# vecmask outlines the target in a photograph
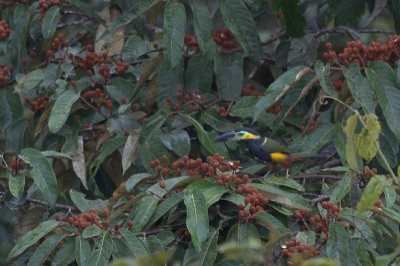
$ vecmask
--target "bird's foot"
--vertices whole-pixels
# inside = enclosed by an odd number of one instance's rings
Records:
[[[289,178],[290,174],[289,176],[289,169],[287,169],[286,172],[286,176],[284,177]]]
[[[272,171],[268,171],[262,178],[263,180],[267,178],[271,172]]]

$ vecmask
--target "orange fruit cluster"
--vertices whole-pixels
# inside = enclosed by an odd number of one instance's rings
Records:
[[[302,264],[306,260],[313,257],[321,255],[320,254],[320,253],[314,246],[310,245],[301,244],[301,242],[297,240],[293,237],[290,241],[285,241],[284,243],[284,247],[282,250],[281,254],[281,258],[290,258],[286,265],[289,266],[297,266]]]
[[[211,38],[218,44],[227,49],[232,49],[236,47],[237,46],[235,42],[231,40],[235,39],[235,35],[227,28],[222,28],[219,30],[217,30],[212,33]]]
[[[247,174],[240,178],[234,173],[230,178],[232,182],[235,182],[239,188],[237,189],[237,193],[245,196],[244,205],[239,203],[238,208],[239,212],[239,216],[242,222],[246,223],[248,222],[252,223],[256,221],[256,219],[251,217],[258,212],[264,212],[264,207],[268,204],[269,200],[268,198],[263,196],[258,190],[257,188],[247,186],[247,183],[251,182]],[[249,207],[246,211],[244,208],[248,206]]]
[[[383,205],[381,200],[377,200],[374,204],[376,207],[381,208],[385,208],[385,206]]]
[[[117,75],[122,76],[129,67],[129,64],[127,63],[125,63],[119,60],[116,61],[115,71],[119,74]]]
[[[46,13],[49,8],[56,5],[59,6],[60,4],[60,0],[39,0],[40,16],[40,21],[43,21],[44,17]]]
[[[86,69],[85,70],[90,68],[97,64],[102,64],[107,56],[107,53],[103,53],[102,55],[98,54],[95,52],[93,52],[93,48],[90,44],[86,46],[86,48],[88,52],[82,60],[82,61],[79,65],[82,69]],[[100,73],[100,68],[99,71]]]
[[[226,107],[222,106],[223,107],[218,107],[220,108],[216,109],[216,112],[220,117],[225,118],[227,114],[226,115],[227,110]]]
[[[279,104],[275,102],[274,104],[269,107],[266,111],[267,113],[271,113],[275,116],[281,111],[281,107],[278,105]]]
[[[331,201],[327,202],[322,202],[322,208],[326,209],[331,215],[332,217],[337,218],[341,209],[338,205],[333,204],[333,202]]]
[[[97,89],[90,91],[86,91],[88,92],[84,93],[84,96],[83,96],[85,100],[88,100],[96,98],[101,98],[103,99],[108,95],[99,88],[95,88]]]
[[[371,177],[376,175],[378,171],[376,170],[378,169],[374,168],[370,169],[368,166],[364,166],[364,173],[362,175],[363,178],[367,180],[371,178]]]
[[[242,96],[265,96],[265,93],[261,93],[255,90],[256,86],[256,84],[252,83],[254,84],[247,84],[246,87],[243,88],[241,92],[242,94]]]
[[[200,49],[198,43],[198,41],[197,36],[192,37],[186,34],[184,36],[184,44],[186,45],[187,49],[190,49],[192,47],[197,51],[201,50]]]
[[[10,165],[13,170],[17,170],[18,171],[19,169],[23,168],[25,164],[24,161],[20,160],[19,159],[14,157],[13,159],[12,157],[11,163]]]
[[[3,20],[1,20],[0,23],[0,40],[7,40],[11,32],[10,28],[9,30],[9,25]]]
[[[37,101],[33,101],[31,104],[30,108],[33,112],[42,111],[44,109],[47,102],[51,96],[51,94],[47,94],[42,98],[38,98]],[[30,99],[27,97],[25,97],[25,101],[26,103],[30,103]]]
[[[8,80],[6,76],[9,76],[9,78],[14,71],[14,66],[11,65],[8,69],[4,64],[0,64],[0,87],[4,87],[8,85],[7,84]]]

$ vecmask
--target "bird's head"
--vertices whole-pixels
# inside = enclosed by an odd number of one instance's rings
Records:
[[[235,130],[227,132],[223,134],[216,138],[214,142],[236,141],[244,140],[242,141],[251,140],[256,140],[261,138],[259,133],[255,130],[250,128],[239,128]]]

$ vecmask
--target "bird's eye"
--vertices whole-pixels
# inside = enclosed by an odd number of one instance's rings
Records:
[[[240,137],[242,137],[246,134],[243,132],[239,132],[238,135]]]

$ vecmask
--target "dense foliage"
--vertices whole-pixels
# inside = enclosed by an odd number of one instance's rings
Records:
[[[400,211],[399,184],[397,170],[400,135],[400,34],[400,7],[397,0],[375,1],[348,0],[318,1],[274,0],[227,0],[209,1],[117,0],[109,1],[51,0],[29,1],[8,0],[0,3],[0,157],[1,244],[4,261],[13,265],[105,265],[111,261],[116,265],[384,265],[398,264]],[[220,134],[243,126],[250,127],[290,148],[293,152],[326,154],[329,159],[322,161],[307,160],[291,163],[289,179],[280,165],[273,168],[254,158],[241,142],[213,143]],[[394,29],[369,29],[371,25],[382,28],[385,23],[394,25]],[[262,178],[269,169],[273,173]]]

